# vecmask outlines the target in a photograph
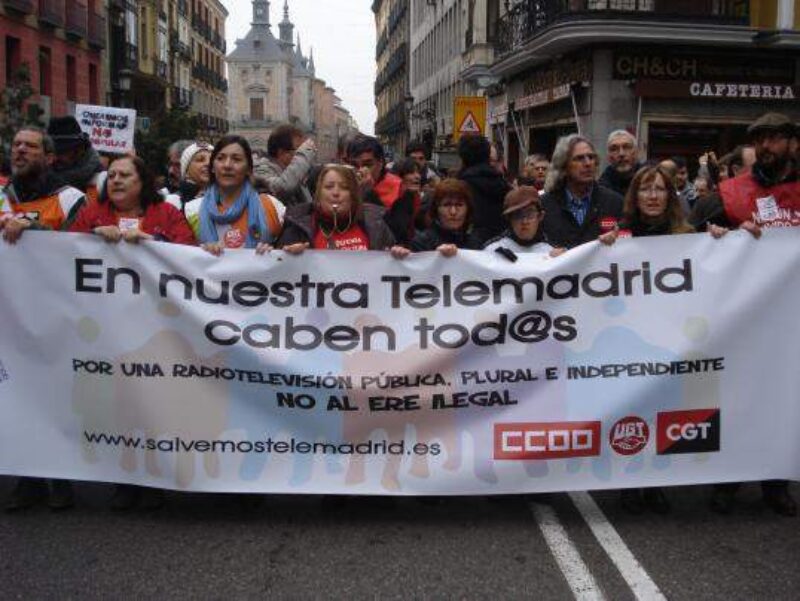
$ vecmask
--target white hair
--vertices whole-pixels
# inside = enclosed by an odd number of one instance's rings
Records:
[[[608,146],[614,138],[621,137],[625,137],[629,139],[635,147],[637,144],[637,140],[635,136],[628,131],[623,129],[619,129],[611,132],[608,137],[607,142]]]

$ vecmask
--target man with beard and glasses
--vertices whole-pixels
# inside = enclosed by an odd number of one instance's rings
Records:
[[[797,152],[798,140],[797,126],[786,116],[777,113],[767,113],[748,127],[748,134],[755,149],[756,161],[751,170],[721,183],[717,194],[697,203],[689,218],[690,223],[699,229],[717,226],[724,228],[741,227],[758,234],[761,228],[795,226],[800,226],[800,182],[798,178]]]
[[[692,215],[694,222],[707,227],[712,236],[719,238],[726,234],[729,227],[739,227],[751,233],[756,238],[760,237],[763,228],[784,227],[800,227],[800,182],[798,178],[797,154],[798,148],[798,128],[788,117],[775,113],[768,113],[760,118],[748,128],[748,133],[755,148],[756,160],[751,171],[720,183],[719,194],[709,198],[702,212],[695,210]],[[767,506],[780,515],[792,517],[797,515],[797,504],[790,494],[788,481],[782,480],[762,481],[763,498]],[[729,514],[733,510],[738,483],[716,484],[711,500],[711,509],[718,513]]]
[[[55,150],[54,142],[42,129],[32,126],[25,126],[15,134],[11,147],[11,180],[0,191],[0,227],[4,241],[14,244],[27,229],[67,230],[85,201],[85,195],[79,190],[66,185],[52,172]]]
[[[15,244],[26,230],[67,230],[85,202],[85,195],[79,190],[62,184],[62,180],[54,175],[51,167],[53,163],[56,149],[53,141],[42,129],[26,125],[15,134],[11,147],[11,166],[12,176],[10,182],[0,189],[0,230],[6,243]],[[73,504],[73,495],[70,483],[63,480],[46,480],[38,478],[18,478],[11,494],[4,504],[7,511],[15,511],[30,507],[41,501],[46,501],[52,510],[69,509]]]

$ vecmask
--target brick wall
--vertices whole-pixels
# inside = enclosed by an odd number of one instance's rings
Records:
[[[76,58],[75,102],[80,103],[90,103],[89,65],[94,64],[100,74],[101,70],[101,53],[81,46],[56,36],[52,31],[41,30],[31,25],[35,18],[23,21],[0,15],[0,52],[3,58],[0,68],[0,89],[7,85],[6,76],[5,53],[7,35],[21,40],[21,62],[28,64],[31,74],[31,82],[38,95],[32,101],[39,101],[39,46],[45,46],[51,48],[51,72],[52,76],[51,115],[65,115],[67,107],[67,89],[66,58],[68,54]],[[105,96],[102,78],[98,78],[98,97],[102,100]]]

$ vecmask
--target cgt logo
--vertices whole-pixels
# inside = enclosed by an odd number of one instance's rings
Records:
[[[657,453],[661,455],[695,453],[714,452],[720,451],[720,409],[700,409],[659,413],[657,417]]]
[[[502,423],[494,425],[494,460],[540,460],[600,456],[601,421],[587,422],[518,423]]]

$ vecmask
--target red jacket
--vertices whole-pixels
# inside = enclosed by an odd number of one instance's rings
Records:
[[[731,224],[737,226],[746,221],[752,221],[762,227],[800,227],[800,181],[785,182],[769,187],[762,186],[751,174],[744,174],[732,179],[725,180],[720,185],[720,194],[726,215]]]
[[[195,245],[196,239],[182,212],[177,209],[169,203],[162,201],[149,205],[139,224],[139,229],[161,241],[180,244]],[[79,213],[69,231],[80,233],[91,233],[96,227],[105,226],[119,226],[119,219],[111,203],[107,201],[102,203],[87,204]]]

